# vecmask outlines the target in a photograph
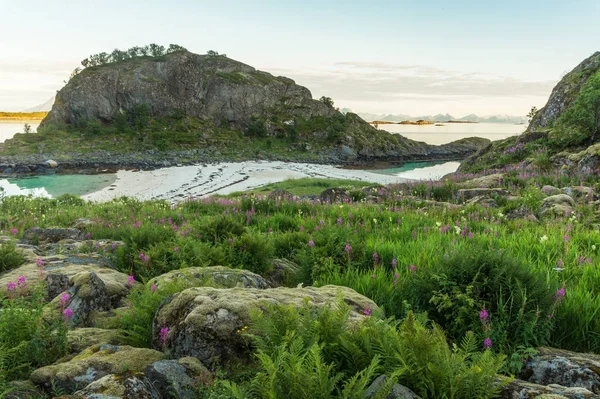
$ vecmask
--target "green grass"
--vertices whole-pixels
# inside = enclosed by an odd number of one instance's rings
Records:
[[[295,196],[303,196],[318,195],[325,190],[330,188],[357,189],[372,186],[377,186],[377,183],[366,182],[357,180],[341,179],[313,178],[302,178],[298,179],[291,179],[276,183],[266,185],[251,191],[237,192],[227,195],[230,198],[238,197],[241,195],[256,195],[267,194],[275,190],[284,190],[289,192]]]

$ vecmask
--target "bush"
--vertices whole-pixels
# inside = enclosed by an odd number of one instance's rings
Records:
[[[227,251],[226,257],[230,265],[234,267],[242,268],[264,276],[270,272],[272,266],[270,260],[273,252],[273,248],[270,242],[260,235],[256,234],[245,234],[240,237],[233,240]]]
[[[216,243],[228,238],[240,236],[247,230],[243,224],[243,223],[231,216],[215,216],[217,217],[212,217],[206,222],[202,223],[196,231],[199,236],[198,238],[203,241],[207,241]]]
[[[402,289],[406,291],[407,301],[417,310],[426,311],[429,316],[449,332],[450,336],[456,339],[469,331],[476,331],[481,343],[488,337],[500,350],[513,351],[519,346],[540,346],[548,343],[553,321],[546,316],[554,314],[553,294],[557,291],[548,287],[544,273],[534,272],[520,261],[499,250],[482,250],[478,248],[469,247],[461,251],[444,258],[435,267],[415,273]],[[483,309],[489,314],[489,321],[485,321],[479,316]]]
[[[460,346],[450,350],[443,332],[439,327],[428,328],[411,314],[403,323],[378,319],[375,315],[355,324],[350,323],[350,310],[341,297],[335,305],[322,308],[270,306],[265,312],[256,311],[251,315],[250,336],[256,349],[259,372],[247,383],[238,385],[229,382],[223,383],[235,397],[258,398],[362,398],[366,389],[375,377],[382,373],[392,377],[379,393],[377,397],[386,397],[396,380],[424,398],[442,397],[455,398],[490,398],[495,396],[501,387],[495,386],[496,374],[502,365],[504,357],[494,356],[491,351],[479,352],[473,334],[467,335]]]
[[[11,243],[0,244],[0,272],[8,271],[17,267],[24,263],[25,259],[21,252],[17,250],[15,244],[11,242]]]

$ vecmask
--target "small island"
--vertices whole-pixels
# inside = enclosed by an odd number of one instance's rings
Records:
[[[48,112],[0,112],[0,121],[32,121],[37,120],[41,121],[47,116]]]
[[[428,121],[424,120],[420,119],[422,120],[412,121],[407,120],[399,122],[398,124],[407,125],[432,125],[435,123]]]

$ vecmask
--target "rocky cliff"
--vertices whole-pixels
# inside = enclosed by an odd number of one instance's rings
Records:
[[[219,125],[225,121],[237,127],[246,126],[253,115],[261,115],[268,110],[283,107],[292,110],[293,114],[309,118],[313,116],[330,116],[336,113],[333,108],[313,99],[309,90],[284,77],[277,77],[223,56],[197,55],[184,50],[161,57],[143,57],[130,59],[126,61],[87,68],[72,78],[64,88],[57,93],[56,100],[48,117],[42,122],[42,126],[52,123],[76,123],[81,119],[88,120],[96,118],[104,122],[111,122],[121,113],[133,110],[142,105],[148,105],[150,114],[155,117],[170,116],[175,110],[184,112],[189,116],[211,120]]]
[[[589,78],[600,73],[600,52],[595,52],[562,78],[554,88],[545,106],[536,113],[525,132],[521,135],[494,142],[478,150],[466,159],[458,169],[458,173],[478,173],[486,171],[494,172],[516,164],[526,167],[533,165],[543,169],[562,168],[568,163],[569,154],[578,154],[591,144],[589,141],[573,139],[579,134],[577,128],[567,125],[563,122],[556,124],[562,114],[573,106]]]
[[[572,105],[583,86],[589,78],[600,70],[600,50],[583,61],[570,72],[563,77],[553,90],[546,105],[536,113],[527,130],[533,131],[549,127],[556,121],[563,111]]]
[[[210,160],[212,153],[226,154],[228,149],[247,146],[253,137],[284,138],[290,142],[289,148],[293,153],[297,147],[309,152],[310,157],[289,155],[289,161],[307,157],[325,163],[385,161],[462,159],[490,142],[476,138],[462,140],[441,146],[434,146],[412,140],[374,128],[355,114],[342,114],[326,101],[313,100],[310,90],[285,77],[277,77],[226,57],[217,55],[197,55],[184,50],[158,57],[139,57],[87,68],[71,78],[65,87],[59,91],[51,111],[41,124],[39,139],[17,138],[6,143],[4,151],[0,151],[0,161],[9,164],[25,162],[13,157],[25,155],[42,158],[53,153],[79,153],[77,141],[67,149],[57,147],[52,141],[51,131],[76,132],[70,135],[65,133],[63,143],[71,137],[86,137],[86,146],[96,149],[111,147],[96,138],[112,135],[122,150],[132,140],[117,127],[119,123],[143,109],[151,120],[140,128],[135,122],[137,146],[145,150],[170,150],[203,151],[202,160]],[[173,119],[173,115],[184,115],[186,119],[185,127]],[[235,159],[249,157],[236,149]],[[79,166],[81,157],[70,154],[64,162],[77,158]],[[173,145],[168,145],[178,136],[180,141]],[[263,157],[270,158],[278,155],[266,153]],[[179,125],[180,131],[167,135]],[[99,133],[102,126],[112,130]],[[159,141],[162,147],[153,147],[155,141]],[[228,157],[218,156],[213,160],[223,160]],[[240,131],[245,142],[240,145]],[[194,163],[195,157],[185,157]]]

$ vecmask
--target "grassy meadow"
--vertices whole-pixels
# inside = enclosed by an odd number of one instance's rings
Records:
[[[380,307],[356,326],[347,326],[348,311],[344,304],[320,311],[276,307],[255,316],[246,333],[257,354],[253,363],[240,367],[224,365],[198,387],[198,398],[286,397],[359,398],[373,378],[384,373],[426,398],[444,397],[453,398],[494,397],[499,389],[494,382],[497,374],[515,375],[539,345],[600,354],[600,219],[591,206],[581,202],[572,213],[558,217],[539,217],[543,185],[568,186],[596,186],[597,176],[550,174],[538,169],[505,169],[504,187],[513,192],[513,198],[496,197],[497,208],[458,204],[459,182],[477,176],[460,176],[452,180],[367,188],[361,182],[308,179],[273,184],[249,194],[193,199],[175,205],[161,201],[141,202],[127,197],[96,205],[68,195],[55,199],[7,197],[0,202],[0,234],[18,240],[28,228],[39,227],[69,227],[80,217],[93,221],[85,232],[88,238],[122,240],[125,247],[90,247],[85,250],[110,258],[115,268],[134,277],[139,283],[129,294],[129,308],[118,313],[106,327],[120,329],[130,345],[150,346],[152,319],[161,301],[183,287],[165,286],[156,291],[144,283],[168,271],[191,266],[226,266],[245,269],[269,278],[273,272],[273,259],[287,259],[298,266],[283,277],[285,286],[334,284],[351,288],[373,300]],[[0,388],[65,354],[66,325],[59,320],[44,321],[37,283],[28,282],[29,286],[0,302],[0,328],[11,333],[0,335]],[[331,204],[309,197],[332,186],[352,187],[346,199]],[[5,243],[0,251],[0,274],[19,265],[22,260],[14,247]],[[268,191],[285,189],[296,197],[289,199],[269,198]],[[518,219],[509,218],[511,211],[524,207],[528,214]]]

